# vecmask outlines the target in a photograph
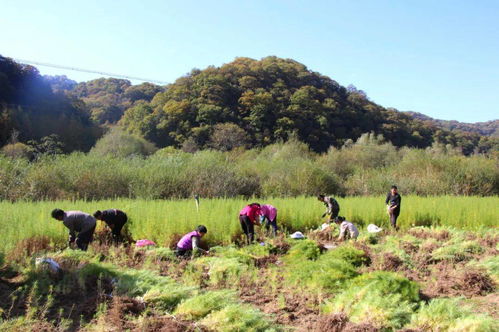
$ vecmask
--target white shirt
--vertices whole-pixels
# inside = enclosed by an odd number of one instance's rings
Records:
[[[344,238],[346,232],[348,231],[350,235],[350,237],[354,238],[358,237],[359,233],[359,232],[355,225],[352,223],[348,221],[343,221],[340,226],[340,238]]]

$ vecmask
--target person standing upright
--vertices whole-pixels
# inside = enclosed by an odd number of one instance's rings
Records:
[[[390,218],[390,222],[392,227],[396,229],[398,229],[397,224],[397,219],[400,213],[401,203],[401,197],[399,193],[398,192],[397,186],[393,185],[390,191],[387,195],[385,202],[387,206],[387,211]]]

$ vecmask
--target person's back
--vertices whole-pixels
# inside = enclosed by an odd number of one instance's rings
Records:
[[[343,239],[347,233],[350,237],[351,238],[357,238],[359,234],[359,232],[356,226],[352,223],[346,220],[342,222],[340,226],[340,235]]]
[[[271,221],[275,220],[277,213],[277,209],[273,206],[269,204],[265,204],[260,207],[261,212],[261,215],[265,217]]]
[[[96,223],[96,219],[89,214],[79,211],[64,211],[63,223],[67,228],[74,232],[85,232],[90,230],[95,227]]]
[[[181,238],[177,244],[176,255],[179,256],[185,256],[189,253],[196,251],[194,250],[200,251],[207,252],[200,248],[199,247],[200,241],[203,236],[207,233],[207,229],[204,225],[200,225],[195,230],[190,232],[186,234]]]
[[[70,248],[75,242],[79,249],[83,250],[87,250],[89,244],[92,240],[96,225],[96,219],[92,216],[86,213],[79,211],[64,211],[60,209],[54,209],[51,214],[52,217],[57,220],[62,221],[65,226],[69,229],[69,244]]]

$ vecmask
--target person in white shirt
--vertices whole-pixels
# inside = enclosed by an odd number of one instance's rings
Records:
[[[348,221],[343,217],[339,216],[334,219],[334,221],[340,228],[340,234],[338,238],[338,240],[340,240],[357,239],[359,232],[355,225],[352,223]]]

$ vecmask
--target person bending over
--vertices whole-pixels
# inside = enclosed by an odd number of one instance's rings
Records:
[[[322,216],[323,219],[327,214],[328,218],[328,222],[329,222],[338,216],[340,209],[340,208],[339,204],[335,198],[327,196],[320,194],[322,195],[318,195],[318,200],[324,203],[326,207],[326,211]]]
[[[201,238],[207,233],[207,229],[204,225],[199,225],[194,231],[190,232],[183,236],[177,244],[177,247],[175,252],[177,256],[182,257],[186,257],[191,255],[195,255],[198,252],[202,252],[207,253],[209,252],[204,250],[199,247]]]
[[[346,221],[344,217],[339,216],[334,219],[334,221],[340,228],[340,233],[338,239],[342,241],[350,239],[357,239],[359,232],[355,225],[352,223],[348,221]]]
[[[254,224],[259,224],[258,218],[261,214],[261,208],[260,204],[256,203],[251,203],[242,209],[239,214],[239,220],[243,231],[247,238],[247,243],[250,244],[254,241]]]
[[[74,242],[78,248],[84,251],[86,251],[90,242],[92,241],[96,225],[96,219],[92,216],[86,213],[79,211],[64,211],[60,209],[54,209],[51,214],[53,218],[57,220],[62,221],[64,225],[69,229],[69,246],[73,247]]]
[[[123,239],[121,233],[123,227],[128,220],[127,215],[123,211],[116,209],[109,209],[102,211],[98,210],[92,215],[97,219],[105,222],[107,226],[111,229],[113,240],[116,243],[121,242]]]
[[[275,237],[278,229],[277,224],[277,209],[273,206],[269,204],[265,204],[261,206],[261,222],[262,224],[265,220],[265,227],[268,233],[270,227],[272,227],[272,233],[273,237]]]

